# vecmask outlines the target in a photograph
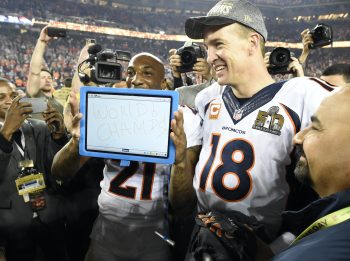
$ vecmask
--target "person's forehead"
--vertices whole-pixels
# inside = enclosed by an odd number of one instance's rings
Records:
[[[323,123],[324,124],[329,124],[334,125],[338,123],[345,124],[350,126],[348,123],[348,117],[350,110],[350,92],[342,92],[334,91],[336,92],[331,94],[331,95],[324,99],[320,106],[316,112],[316,114]],[[339,88],[344,88],[343,86]]]
[[[152,69],[156,69],[160,66],[158,66],[158,62],[151,57],[141,55],[143,56],[139,56],[131,60],[129,65],[128,68],[138,69],[146,69],[150,68]]]
[[[11,93],[12,91],[11,87],[7,84],[5,83],[0,83],[0,93],[2,94]]]
[[[233,29],[235,24],[233,23],[234,24],[215,26],[209,26],[204,29],[204,43],[206,44],[214,40],[222,39],[226,39],[234,33],[234,31]]]
[[[42,76],[51,76],[51,74],[49,72],[45,71],[41,71],[40,74]]]
[[[144,66],[150,66],[154,65],[158,63],[155,59],[149,56],[144,55],[140,55],[142,56],[139,56],[135,58],[134,63],[137,63]]]

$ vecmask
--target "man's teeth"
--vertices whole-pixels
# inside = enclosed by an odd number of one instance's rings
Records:
[[[224,69],[226,67],[224,66],[218,66],[217,68],[216,66],[216,71],[220,71]]]

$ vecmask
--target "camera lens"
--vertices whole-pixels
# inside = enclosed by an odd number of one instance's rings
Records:
[[[181,55],[181,61],[183,65],[193,65],[196,61],[196,56],[190,51],[186,51],[185,49]]]
[[[99,73],[99,77],[102,78],[109,78],[114,79],[115,77],[115,73],[114,71],[106,70],[102,69]]]
[[[114,82],[120,79],[121,77],[121,67],[119,64],[115,64],[107,62],[98,62],[96,68],[96,78],[101,82]]]
[[[286,57],[287,57],[285,53],[278,53],[276,56],[276,61],[279,63],[285,63],[286,59]]]
[[[324,36],[322,35],[324,35],[325,31],[323,27],[320,27],[316,28],[314,33],[316,37],[320,38]]]
[[[288,49],[279,47],[280,48],[277,48],[271,53],[270,58],[270,64],[277,66],[284,66],[289,64],[290,58],[290,53]]]

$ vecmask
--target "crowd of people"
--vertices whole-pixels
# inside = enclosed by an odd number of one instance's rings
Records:
[[[95,38],[97,43],[101,44],[103,48],[118,50],[129,51],[132,55],[141,52],[145,48],[162,59],[165,63],[167,76],[170,76],[170,69],[168,61],[168,51],[173,48],[178,49],[184,44],[180,42],[164,41],[137,38],[115,37],[106,37],[96,34],[92,36],[84,33],[80,34],[73,34],[68,32],[67,38],[58,39],[51,42],[45,54],[45,59],[48,68],[51,68],[55,84],[59,88],[63,87],[63,83],[64,79],[71,77],[74,69],[75,59],[79,52],[78,46],[82,45],[86,38]],[[34,48],[37,32],[33,32],[29,30],[21,33],[20,30],[5,29],[1,29],[0,42],[0,46],[2,50],[0,54],[0,71],[2,76],[11,80],[19,87],[25,88],[27,84],[27,80],[30,58]],[[346,63],[349,59],[350,53],[343,51],[347,48],[326,48],[313,50],[310,54],[305,70],[308,76],[320,76],[322,71],[334,62],[341,63]],[[300,32],[306,28],[301,27],[293,31],[293,36],[290,40],[295,43],[301,41]],[[274,39],[270,41],[279,41],[286,38],[276,38],[273,34],[269,33],[269,39]],[[295,57],[299,57],[301,50],[297,49],[291,49]],[[340,34],[344,37],[349,34]],[[274,48],[266,48],[270,51]]]
[[[90,3],[84,4],[73,1],[63,0],[53,2],[47,0],[43,1],[37,0],[28,2],[24,0],[14,1],[5,0],[0,3],[0,9],[3,15],[9,14],[13,14],[43,21],[62,21],[103,26],[109,26],[143,32],[174,34],[184,34],[184,21],[194,14],[185,9],[172,8],[162,9],[150,8],[139,6],[130,9],[131,6],[119,5],[114,6],[109,3],[105,5],[99,5],[95,3]],[[267,27],[270,29],[271,40],[276,40],[289,41],[298,40],[297,36],[297,32],[308,27],[314,27],[318,20],[317,16],[333,13],[337,14],[342,13],[348,6],[337,5],[327,6],[318,5],[318,1],[315,1],[311,7],[297,9],[290,13],[281,9],[269,8],[268,2],[263,12],[266,18]],[[325,22],[332,23],[335,31],[335,40],[341,40],[348,39],[349,33],[349,19],[344,13],[344,17],[334,22],[326,20]],[[308,17],[308,20],[301,21],[294,19],[299,16]],[[288,5],[292,6],[297,5],[299,1],[288,1]],[[205,14],[204,10],[196,10],[196,13],[201,13]],[[283,3],[278,1],[272,4]]]
[[[350,166],[348,162],[350,143],[348,116],[350,93],[350,56],[341,48],[309,48],[316,40],[303,23],[298,33],[290,27],[303,47],[301,52],[296,50],[281,68],[275,63],[285,59],[285,52],[274,58],[273,49],[264,46],[275,37],[259,8],[246,0],[220,0],[203,16],[183,17],[182,31],[190,38],[204,43],[186,43],[119,37],[68,32],[67,37],[57,38],[49,35],[49,27],[19,28],[8,27],[0,28],[0,166],[0,261],[46,261],[183,260],[187,261],[266,260],[345,260],[349,259],[350,227]],[[176,90],[179,95],[179,107],[170,120],[171,132],[165,134],[175,145],[175,160],[173,164],[105,159],[80,155],[79,146],[83,143],[80,123],[85,116],[80,111],[80,89],[83,85],[156,90]],[[101,58],[100,50],[106,48],[131,52],[130,60],[123,62],[124,72],[122,79],[107,81],[104,85],[92,74],[96,60],[92,53]],[[177,51],[182,46],[195,51],[190,60]],[[126,123],[121,118],[108,123],[116,129]],[[23,1],[23,10],[37,13],[30,2]],[[62,10],[74,13],[77,3],[70,2]],[[125,23],[144,20],[154,29],[149,15]],[[14,10],[18,6],[6,1],[0,6]],[[49,16],[56,4],[45,6]],[[338,39],[348,39],[346,33]],[[38,3],[39,10],[45,7]]]

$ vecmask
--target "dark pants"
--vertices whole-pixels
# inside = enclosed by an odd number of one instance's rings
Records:
[[[14,228],[9,231],[6,242],[6,255],[7,261],[24,261],[22,260],[31,261],[68,261],[68,257],[64,238],[65,232],[64,226],[62,222],[48,225],[41,222],[39,218],[32,219],[31,226],[24,228]]]

